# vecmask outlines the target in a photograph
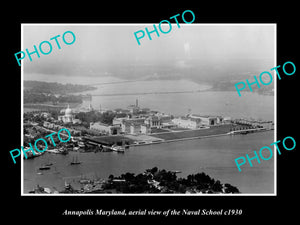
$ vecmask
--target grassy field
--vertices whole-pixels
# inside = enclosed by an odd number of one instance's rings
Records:
[[[212,127],[208,129],[193,130],[178,132],[162,133],[149,135],[151,136],[159,138],[166,140],[172,140],[185,138],[189,138],[205,136],[213,135],[224,134],[230,132],[230,128],[231,128],[234,126],[230,124],[225,124],[227,125],[224,125]]]

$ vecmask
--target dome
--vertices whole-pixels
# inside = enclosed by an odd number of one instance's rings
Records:
[[[68,107],[65,111],[65,115],[68,116],[72,115],[72,109],[69,108],[69,104]]]

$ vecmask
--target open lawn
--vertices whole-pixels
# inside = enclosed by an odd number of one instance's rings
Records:
[[[160,128],[151,128],[151,133],[160,133],[169,132],[169,130]]]
[[[172,140],[185,138],[189,138],[205,136],[213,135],[224,134],[228,133],[233,126],[234,125],[228,124],[225,125],[215,126],[208,129],[191,130],[179,132],[161,133],[157,134],[153,134],[149,135],[151,136],[164,139],[165,140]]]

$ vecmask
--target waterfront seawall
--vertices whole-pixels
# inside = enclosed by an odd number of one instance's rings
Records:
[[[217,134],[205,135],[189,137],[177,138],[172,139],[168,140],[162,139],[159,141],[155,141],[151,142],[151,141],[143,143],[133,144],[132,144],[128,146],[132,147],[147,145],[158,144],[174,142],[191,140],[198,139],[206,138],[210,138],[224,136],[231,135],[244,134],[257,132],[261,132],[273,130],[274,129],[259,128],[255,128],[257,129],[248,129],[235,131],[231,131]],[[183,131],[186,132],[190,132],[188,131]]]

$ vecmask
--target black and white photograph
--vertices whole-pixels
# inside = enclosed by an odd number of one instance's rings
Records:
[[[21,63],[22,79],[22,145],[24,150],[21,155],[21,194],[26,196],[47,195],[108,195],[166,195],[217,196],[248,195],[276,195],[276,161],[275,146],[270,144],[276,142],[276,81],[276,71],[270,69],[277,66],[276,57],[276,23],[260,24],[201,24],[178,21],[180,25],[173,23],[155,24],[21,24],[22,50],[16,57],[16,64]],[[291,73],[292,65],[286,65],[286,71]],[[286,146],[292,146],[289,139]],[[269,72],[260,76],[265,71]]]
[[[5,194],[3,220],[13,222],[20,218],[33,224],[144,224],[209,224],[274,223],[283,218],[293,221],[297,216],[297,207],[291,204],[296,201],[298,161],[297,138],[297,64],[296,6],[291,3],[272,4],[252,1],[236,3],[226,2],[197,2],[194,6],[190,4],[142,2],[131,4],[127,2],[112,2],[113,6],[99,2],[64,2],[50,4],[25,2],[6,6],[2,19],[3,24],[2,61],[2,140],[2,186]]]

